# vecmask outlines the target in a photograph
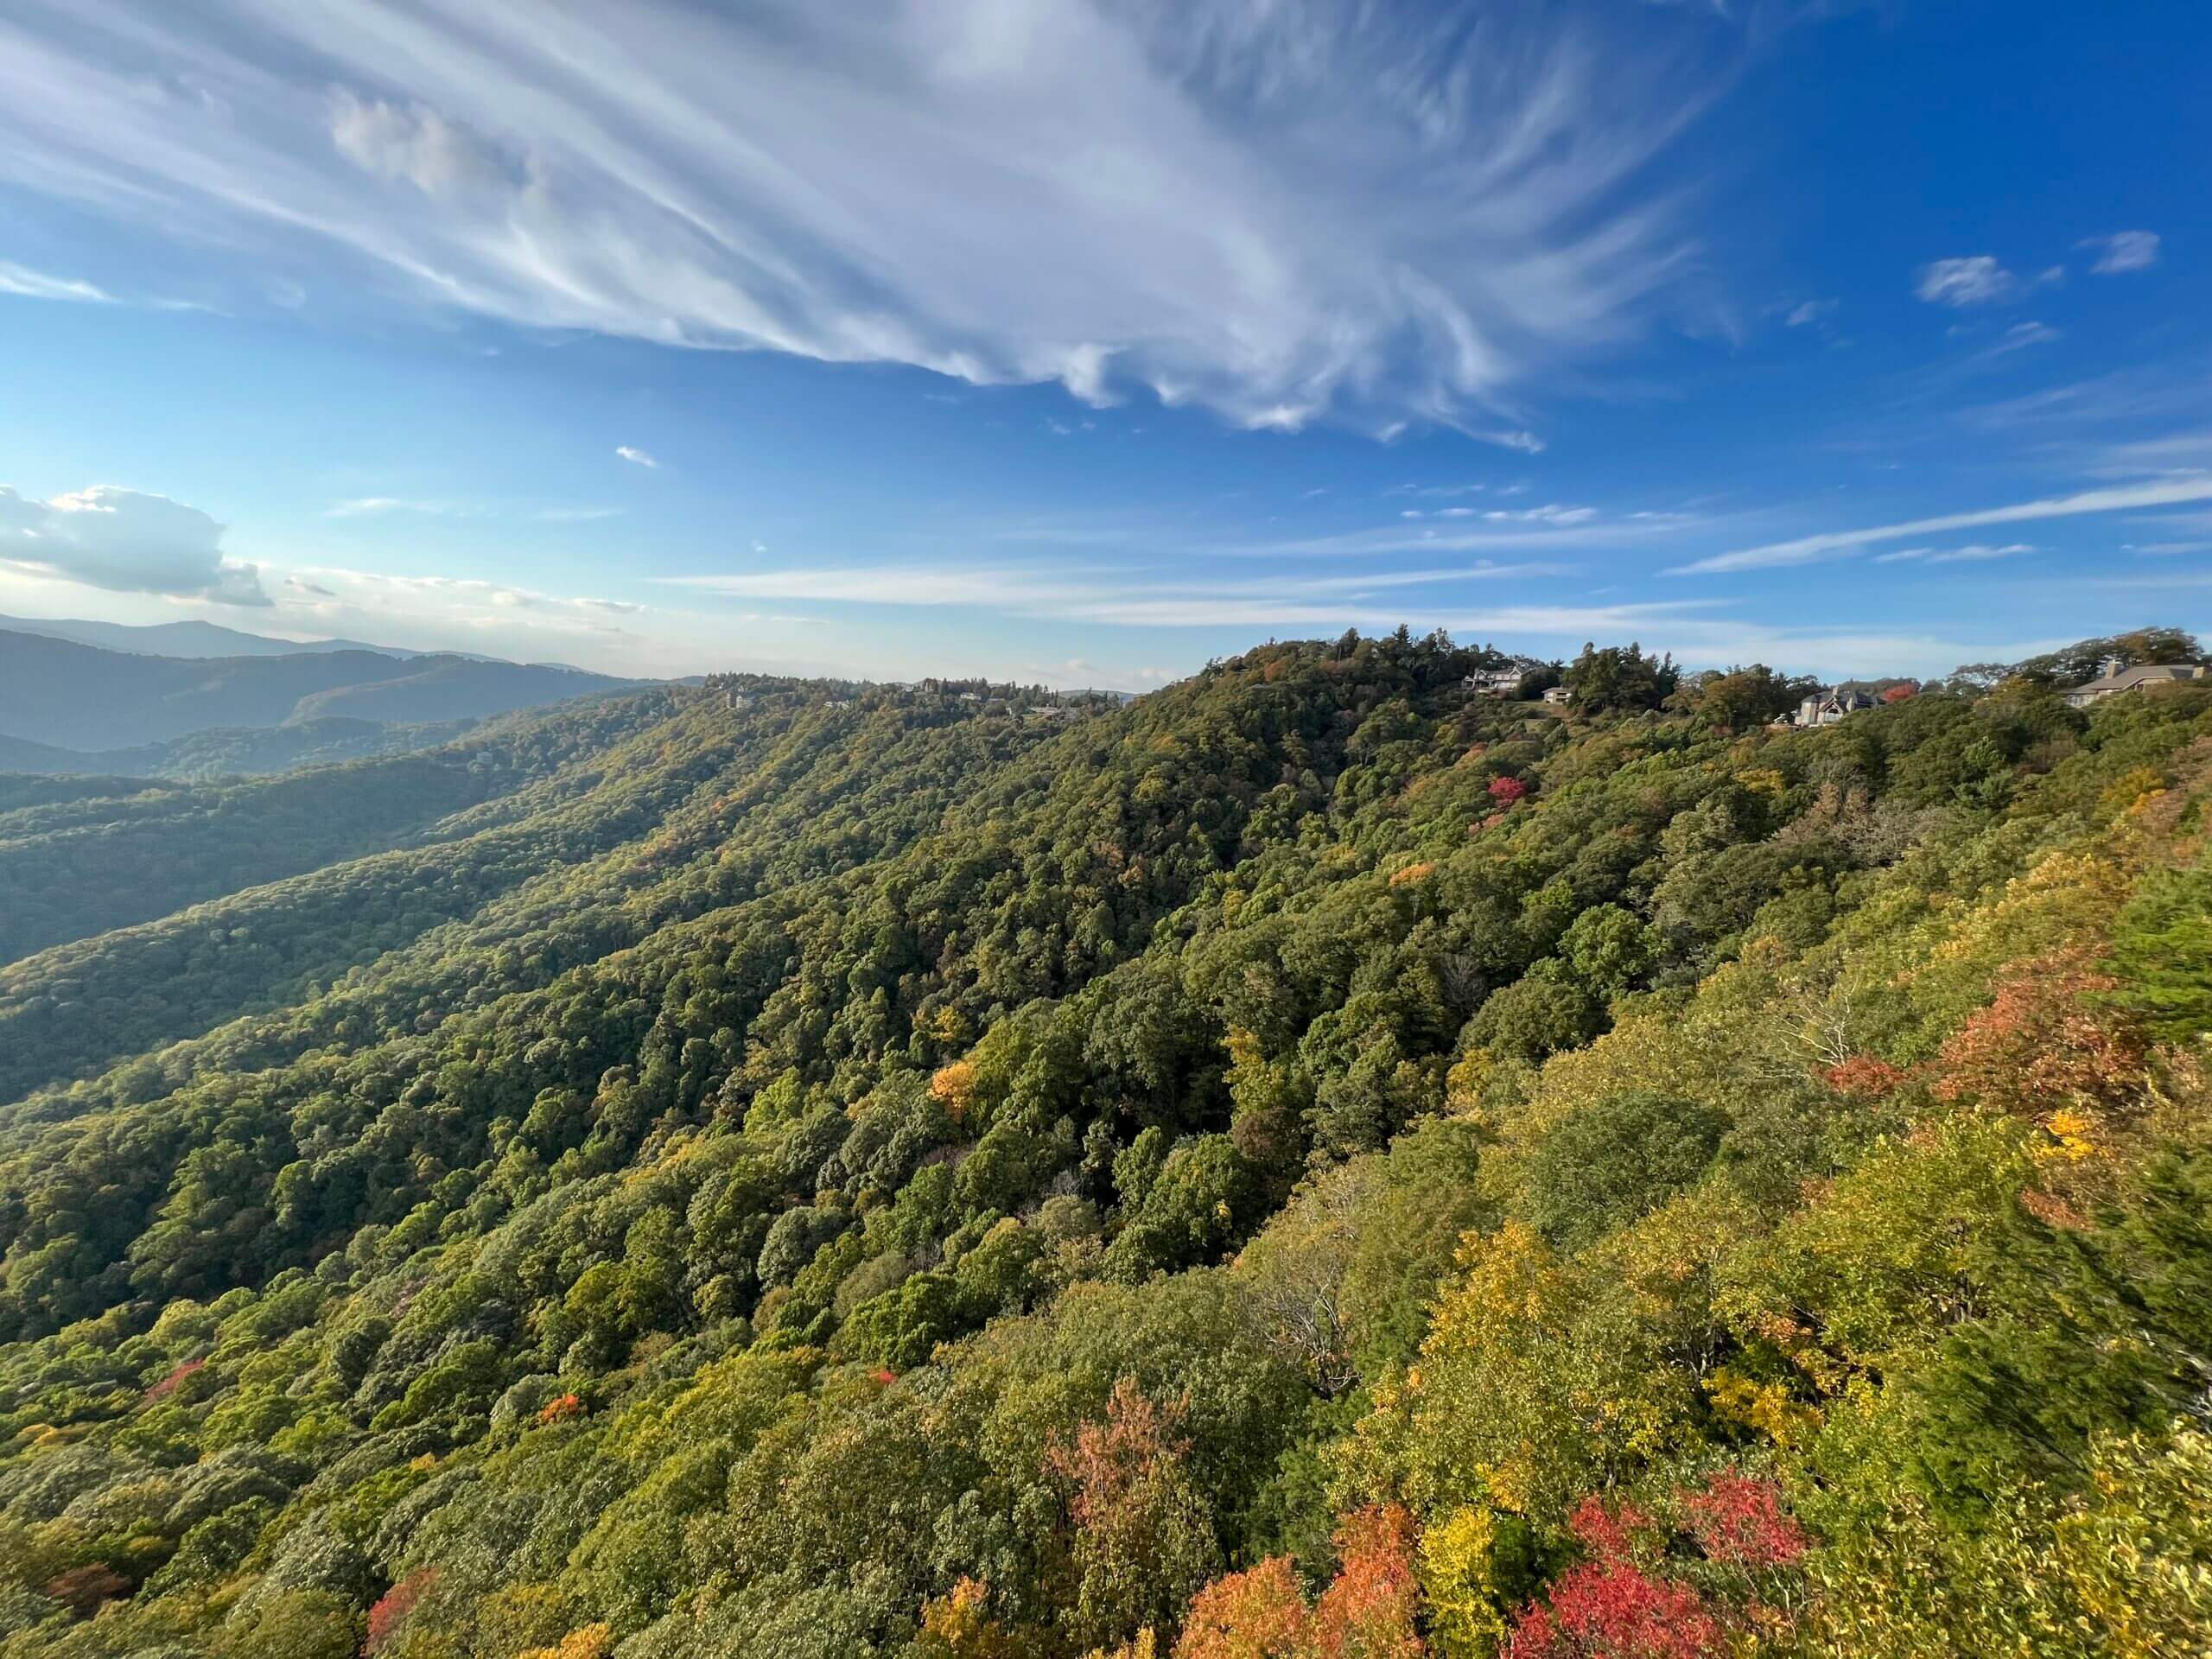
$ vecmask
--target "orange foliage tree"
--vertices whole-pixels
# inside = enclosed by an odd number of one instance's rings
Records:
[[[1066,1487],[1068,1513],[1074,1528],[1072,1558],[1078,1582],[1066,1621],[1078,1644],[1109,1645],[1148,1627],[1164,1627],[1218,1566],[1219,1552],[1209,1511],[1184,1467],[1187,1443],[1179,1432],[1184,1405],[1155,1403],[1131,1377],[1123,1376],[1111,1392],[1105,1421],[1084,1424],[1071,1441],[1056,1440],[1046,1448],[1046,1467]]]
[[[1942,1047],[1935,1092],[1945,1100],[1972,1099],[2014,1116],[2033,1120],[2050,1130],[2069,1155],[2079,1158],[2097,1148],[2099,1133],[2108,1120],[2128,1114],[2139,1096],[2145,1081],[2145,1045],[2128,1014],[2101,998],[2116,982],[2088,969],[2075,953],[2057,953],[2018,966],[2005,976],[1991,1004],[1969,1017]]]
[[[1419,1659],[1427,1652],[1418,1630],[1419,1589],[1413,1563],[1414,1530],[1412,1517],[1402,1506],[1391,1505],[1365,1509],[1344,1518],[1337,1534],[1340,1572],[1309,1609],[1288,1557],[1277,1557],[1215,1582],[1193,1599],[1174,1659]]]

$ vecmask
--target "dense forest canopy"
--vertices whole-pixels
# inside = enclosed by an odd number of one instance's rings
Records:
[[[2204,1041],[2212,1026],[2212,691],[2187,685],[2068,708],[2110,640],[1885,696],[1827,728],[1776,724],[1811,684],[1760,665],[1699,677],[1631,645],[1591,648],[1497,696],[1466,683],[1505,658],[1403,633],[1262,648],[1137,702],[963,683],[878,688],[739,677],[515,716],[449,746],[250,782],[0,781],[0,1655],[549,1659],[991,1659],[2183,1654],[2212,1633],[2212,1111]],[[2193,640],[2152,631],[2130,648],[2193,657]]]

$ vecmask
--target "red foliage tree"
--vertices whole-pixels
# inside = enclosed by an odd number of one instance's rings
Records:
[[[1488,791],[1495,803],[1502,808],[1510,808],[1528,794],[1528,785],[1521,780],[1509,776],[1500,776],[1492,779],[1488,786]]]
[[[187,1380],[205,1368],[207,1362],[204,1357],[182,1363],[144,1391],[143,1399],[149,1403],[163,1398],[173,1392]]]
[[[1591,1555],[1555,1580],[1548,1602],[1527,1606],[1517,1619],[1508,1646],[1509,1659],[1706,1659],[1722,1651],[1722,1626],[1695,1588],[1656,1577],[1639,1562],[1637,1534],[1651,1530],[1651,1517],[1627,1503],[1611,1510],[1593,1497],[1586,1498],[1569,1522],[1573,1534]]]
[[[1779,1490],[1773,1484],[1730,1472],[1713,1477],[1703,1492],[1681,1492],[1677,1498],[1689,1530],[1707,1558],[1732,1567],[1755,1571],[1795,1565],[1804,1554],[1808,1541],[1796,1521],[1784,1511]]]
[[[1631,1564],[1604,1565],[1592,1562],[1573,1567],[1554,1585],[1548,1605],[1531,1605],[1519,1618],[1509,1644],[1510,1659],[1703,1659],[1721,1652],[1721,1628],[1694,1587],[1660,1580]]]
[[[1920,688],[1916,683],[1904,682],[1888,688],[1880,694],[1879,701],[1885,704],[1895,704],[1909,699],[1917,695]]]
[[[537,1421],[541,1426],[549,1425],[572,1419],[583,1414],[584,1405],[579,1395],[569,1392],[548,1402],[537,1414]]]
[[[417,1569],[393,1586],[369,1609],[363,1653],[374,1654],[392,1637],[397,1628],[437,1581],[438,1569],[434,1567]]]
[[[81,1617],[90,1617],[104,1602],[130,1594],[132,1587],[130,1580],[101,1562],[70,1568],[43,1585],[44,1594],[66,1605]]]
[[[1880,1100],[1893,1092],[1904,1080],[1907,1073],[1877,1057],[1859,1053],[1823,1072],[1824,1080],[1839,1093],[1861,1100]]]

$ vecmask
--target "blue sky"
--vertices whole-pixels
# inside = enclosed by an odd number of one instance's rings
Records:
[[[746,665],[903,677],[950,671],[1142,689],[1262,640],[1408,624],[1548,656],[1630,637],[1700,665],[1760,659],[1802,671],[1927,673],[2155,620],[2200,626],[2212,576],[2212,7],[2012,3],[1382,4],[1377,0],[16,0],[0,36],[0,613],[151,621],[194,616],[291,637],[337,634],[652,674]]]

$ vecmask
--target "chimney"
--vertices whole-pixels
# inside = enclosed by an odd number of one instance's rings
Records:
[[[2126,658],[2117,654],[2109,654],[2101,659],[2099,667],[2099,677],[2108,678],[2116,677],[2127,666]]]

